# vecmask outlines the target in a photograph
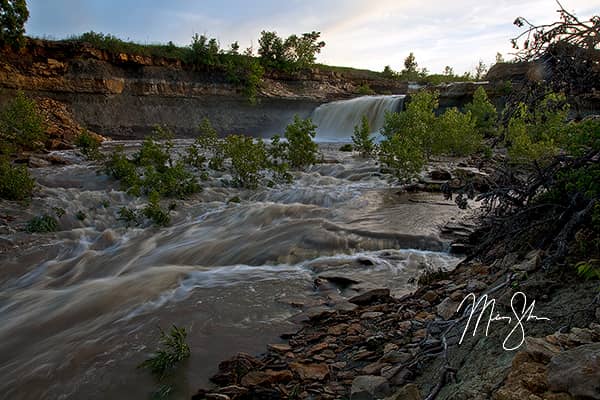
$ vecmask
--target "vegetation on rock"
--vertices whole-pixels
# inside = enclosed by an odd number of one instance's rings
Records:
[[[35,181],[31,176],[26,166],[16,166],[12,165],[7,157],[0,156],[0,198],[15,201],[26,201],[30,200],[35,186]]]
[[[24,150],[39,150],[44,146],[45,134],[45,129],[44,120],[37,107],[36,102],[25,96],[24,92],[17,92],[16,96],[5,106],[0,111],[0,154],[9,154]]]

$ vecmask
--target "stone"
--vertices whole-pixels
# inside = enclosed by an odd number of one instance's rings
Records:
[[[515,264],[512,268],[513,270],[518,271],[532,272],[538,269],[541,261],[541,250],[533,250],[527,254],[525,258],[522,262]]]
[[[344,323],[340,324],[329,327],[327,333],[330,335],[338,336],[346,333],[347,330],[349,326],[348,324]]]
[[[437,300],[438,296],[438,294],[433,290],[429,290],[422,295],[422,298],[430,303],[432,303]]]
[[[46,160],[42,158],[31,156],[28,162],[28,166],[32,168],[38,168],[47,167],[51,165],[51,162]]]
[[[278,371],[266,370],[268,371],[251,371],[246,374],[241,380],[241,385],[247,387],[251,387],[276,383],[283,383],[291,381],[293,377],[292,373],[288,370]]]
[[[446,180],[450,180],[452,177],[450,172],[446,170],[440,169],[438,170],[434,170],[429,173],[429,175],[431,179],[439,181]]]
[[[318,353],[328,348],[330,344],[322,342],[324,343],[322,343],[316,344],[307,351],[307,355],[312,355],[316,353]]]
[[[600,343],[596,343],[579,346],[563,352],[553,357],[552,358],[547,368],[547,381],[550,389],[557,392],[568,392],[572,397],[581,398],[600,399]]]
[[[365,375],[380,375],[380,371],[385,367],[390,365],[388,364],[377,361],[366,366],[361,370],[361,373]]]
[[[441,303],[437,305],[436,310],[437,314],[445,320],[447,320],[454,316],[457,311],[457,309],[461,302],[451,300],[449,297],[444,299]]]
[[[404,364],[412,358],[412,354],[395,350],[386,353],[381,357],[379,361],[387,363],[391,363],[393,364],[400,363]]]
[[[297,374],[300,379],[305,380],[324,380],[329,374],[329,369],[327,364],[319,363],[312,364],[298,363],[290,363],[289,366],[292,371]]]
[[[375,353],[371,351],[366,350],[362,350],[358,352],[352,357],[353,362],[354,361],[358,361],[367,359],[372,357]]]
[[[413,384],[406,384],[390,397],[386,398],[386,400],[423,400],[419,389],[417,385]]]
[[[383,315],[385,315],[381,312],[364,312],[366,313],[362,313],[360,317],[362,319],[370,319],[377,318]]]
[[[548,363],[552,357],[558,354],[561,350],[559,347],[552,344],[543,339],[538,338],[526,337],[525,340],[525,351],[537,362]]]
[[[399,349],[399,346],[394,343],[387,343],[384,347],[383,352],[385,353],[383,354],[388,353]]]
[[[219,393],[222,394],[227,395],[232,398],[237,398],[242,396],[248,393],[248,389],[244,387],[236,385],[231,385],[218,389]]]
[[[382,398],[390,394],[390,389],[388,381],[384,378],[380,376],[366,375],[355,377],[352,382],[350,398],[352,400],[373,400]]]
[[[292,350],[291,346],[287,344],[270,344],[266,347],[270,350],[279,353],[286,353]]]
[[[470,293],[471,292],[479,292],[485,290],[488,286],[487,284],[481,281],[477,280],[471,280],[467,282],[467,285],[465,290]]]
[[[367,305],[380,300],[386,300],[390,298],[390,290],[386,288],[375,288],[377,289],[372,289],[365,292],[361,294],[355,296],[349,299],[349,302],[354,304],[361,305]]]

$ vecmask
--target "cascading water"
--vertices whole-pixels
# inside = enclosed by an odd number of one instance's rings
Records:
[[[348,100],[336,101],[324,104],[314,110],[312,116],[313,123],[317,126],[317,139],[324,141],[348,141],[353,133],[355,126],[359,125],[363,116],[367,116],[373,134],[377,132],[383,127],[385,112],[393,112],[401,110],[405,96],[403,95],[385,95],[383,96],[364,96]]]

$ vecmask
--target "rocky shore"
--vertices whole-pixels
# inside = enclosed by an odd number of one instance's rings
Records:
[[[317,301],[288,303],[301,309],[293,321],[303,323],[299,331],[281,334],[281,343],[272,343],[262,355],[240,354],[219,364],[217,374],[211,379],[215,386],[200,389],[193,399],[361,399],[489,399],[502,400],[539,399],[557,400],[580,399],[600,399],[600,299],[597,282],[585,282],[571,269],[547,269],[543,267],[544,249],[531,249],[527,252],[515,251],[506,243],[499,242],[470,255],[453,270],[426,270],[417,279],[417,289],[412,293],[394,298],[386,287],[366,287],[344,275],[343,268],[319,275],[313,284]],[[444,183],[460,186],[463,178],[476,183],[479,190],[486,190],[485,165],[470,169],[479,161],[471,160],[449,171],[437,166],[407,190],[439,191]],[[457,239],[451,249],[460,252],[469,252],[478,245],[477,220],[447,224],[440,231]],[[473,306],[483,295],[493,304],[483,310],[484,305]],[[368,265],[368,258],[356,262]]]
[[[326,310],[308,309],[302,313],[306,320],[299,332],[282,335],[283,342],[270,345],[265,353],[256,357],[243,353],[220,364],[219,371],[212,379],[216,386],[200,390],[194,399],[381,399],[547,399],[600,398],[600,326],[598,322],[600,311],[595,284],[568,283],[560,276],[549,276],[539,268],[539,253],[533,252],[522,259],[511,253],[489,266],[472,260],[461,264],[453,271],[430,273],[419,278],[422,283],[415,293],[394,299],[386,288],[373,288],[348,299],[342,299],[334,289],[336,285],[349,284],[341,278],[315,281],[316,290],[322,292],[325,304],[334,308]],[[550,321],[524,322],[525,342],[515,351],[504,350],[501,344],[515,324],[493,322],[488,336],[485,335],[486,315],[474,338],[470,331],[461,345],[457,344],[470,315],[466,306],[458,310],[459,305],[470,292],[479,297],[485,294],[496,299],[496,311],[509,316],[511,298],[517,291],[526,292],[528,305],[535,299],[535,315],[549,317]]]

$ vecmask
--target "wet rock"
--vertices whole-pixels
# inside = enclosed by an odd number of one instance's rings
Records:
[[[236,385],[230,385],[232,386],[227,386],[219,389],[218,392],[221,394],[229,396],[231,398],[235,398],[233,399],[240,397],[244,395],[249,392],[248,388]]]
[[[385,353],[380,359],[380,361],[386,363],[391,363],[393,364],[400,363],[404,364],[412,358],[412,355],[409,353],[395,350]]]
[[[327,364],[319,363],[310,364],[300,363],[290,363],[289,366],[292,371],[297,374],[300,379],[305,380],[323,380],[328,377],[329,373],[329,369]]]
[[[291,372],[287,370],[279,371],[265,370],[267,371],[252,371],[246,374],[241,380],[241,385],[246,387],[250,387],[273,384],[274,383],[283,383],[291,381],[294,378]]]
[[[364,320],[365,319],[372,319],[377,318],[385,314],[381,312],[365,312],[360,315],[360,318]]]
[[[419,389],[415,384],[407,384],[391,396],[385,399],[388,400],[423,400]]]
[[[390,389],[388,381],[384,378],[380,376],[365,375],[356,377],[352,382],[351,393],[350,400],[371,400],[383,398],[390,393]]]
[[[270,344],[266,347],[270,350],[279,353],[286,353],[290,351],[291,351],[292,347],[287,344]]]
[[[445,320],[447,320],[454,316],[457,311],[457,309],[461,302],[451,300],[448,296],[448,298],[444,299],[441,303],[437,305],[436,310],[437,314]]]
[[[42,158],[31,156],[28,161],[28,166],[32,168],[38,168],[47,167],[51,165],[51,162],[48,161]]]
[[[338,286],[345,287],[349,286],[353,284],[357,284],[361,282],[348,276],[342,275],[338,273],[332,273],[328,273],[319,275],[318,278],[324,279]]]
[[[430,303],[431,303],[435,302],[438,298],[439,297],[436,291],[432,290],[429,290],[422,295],[422,298]]]
[[[386,300],[390,299],[390,290],[387,288],[377,288],[369,290],[364,293],[355,296],[349,299],[349,302],[354,304],[361,305],[366,305],[382,300]]]
[[[210,380],[216,383],[226,385],[237,384],[248,371],[254,370],[260,368],[261,362],[255,358],[245,353],[240,353],[229,359],[224,361],[219,364],[219,372],[214,376]]]
[[[380,375],[380,371],[385,367],[390,366],[388,365],[390,364],[377,361],[366,366],[361,370],[361,373],[365,375]]]
[[[548,365],[547,378],[549,388],[554,391],[561,392],[567,392],[571,395],[578,398],[600,399],[600,343],[593,344],[583,345],[561,353],[553,357]]]
[[[475,279],[467,282],[466,291],[469,292],[480,292],[486,289],[488,285],[480,280],[475,280]]]
[[[523,261],[514,265],[512,268],[513,270],[518,271],[532,272],[538,269],[541,261],[541,250],[535,250],[528,253]]]
[[[443,181],[450,180],[452,177],[451,173],[446,170],[441,169],[437,170],[434,170],[429,173],[430,178],[437,181]]]
[[[337,336],[344,334],[347,330],[349,326],[348,324],[343,323],[341,324],[335,325],[328,328],[327,333],[327,334]]]
[[[526,337],[525,340],[525,350],[536,362],[547,363],[551,360],[550,359],[559,353],[561,349],[554,345],[543,339],[538,338]]]

